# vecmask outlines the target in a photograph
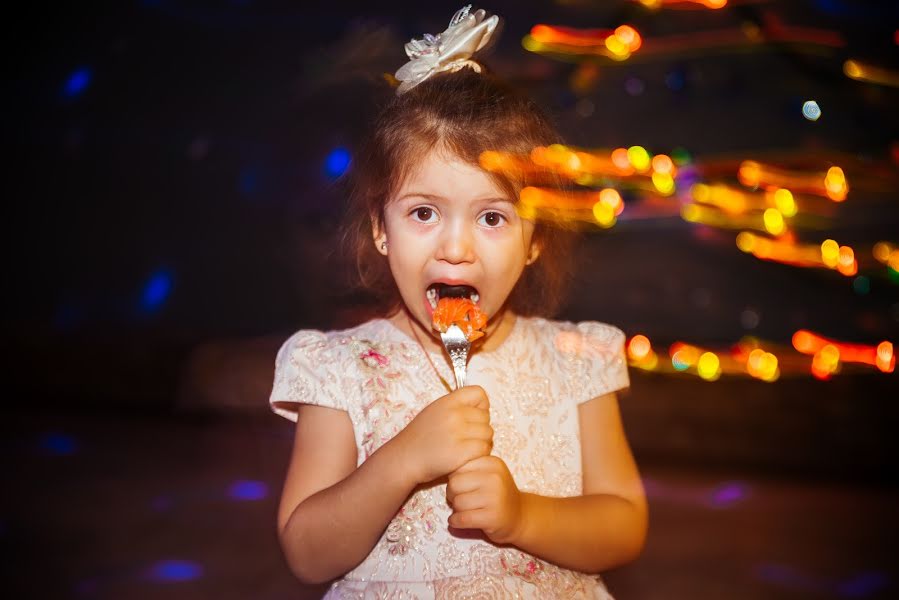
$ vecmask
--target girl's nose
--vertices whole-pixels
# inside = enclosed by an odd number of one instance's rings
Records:
[[[470,228],[461,223],[453,223],[444,230],[438,250],[437,258],[453,264],[469,263],[474,261],[475,256],[473,238]]]

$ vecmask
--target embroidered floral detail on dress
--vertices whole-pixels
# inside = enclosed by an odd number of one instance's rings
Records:
[[[536,583],[543,574],[544,568],[544,563],[532,556],[523,552],[507,551],[501,555],[500,560],[504,570],[509,574],[522,579],[530,583]]]
[[[544,416],[548,414],[551,407],[558,403],[558,398],[554,398],[548,381],[546,377],[526,375],[520,378],[515,388],[516,390],[512,397],[524,415],[531,416],[537,415]]]
[[[501,579],[493,577],[480,577],[476,578],[454,577],[455,578],[442,579],[434,581],[434,600],[502,600],[515,597],[505,588]]]
[[[377,352],[373,348],[369,348],[359,356],[365,364],[370,367],[378,367],[385,368],[389,366],[390,362],[389,358]]]
[[[366,458],[384,443],[395,435],[406,424],[405,414],[408,407],[404,402],[395,400],[399,395],[394,382],[402,378],[402,372],[391,368],[391,361],[388,355],[381,351],[375,343],[365,340],[354,340],[350,346],[362,365],[361,374],[365,378],[361,385],[364,397],[360,408],[369,425],[368,431],[363,435],[362,443]]]
[[[432,538],[437,531],[438,525],[438,519],[433,508],[424,501],[427,495],[420,492],[413,495],[400,510],[388,526],[385,534],[385,538],[388,544],[388,551],[391,556],[404,555],[411,549],[419,549],[419,540],[420,534],[424,534],[427,538]]]

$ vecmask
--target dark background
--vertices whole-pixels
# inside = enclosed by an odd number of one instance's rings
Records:
[[[273,517],[290,445],[291,427],[266,409],[276,349],[297,328],[346,328],[366,315],[366,297],[346,288],[346,266],[333,251],[347,186],[327,159],[336,148],[352,153],[368,117],[392,91],[382,78],[405,62],[401,46],[412,37],[444,30],[456,4],[332,2],[145,2],[34,8],[7,22],[10,70],[3,122],[12,151],[6,197],[6,290],[2,312],[7,382],[4,448],[15,478],[0,504],[0,541],[11,558],[3,564],[17,597],[304,597],[279,557]],[[849,80],[841,68],[849,57],[892,69],[899,67],[895,3],[838,1],[732,1],[722,10],[670,8],[652,12],[636,2],[497,2],[485,8],[504,17],[503,35],[486,64],[539,99],[572,145],[603,149],[640,144],[656,154],[686,147],[698,167],[746,159],[819,168],[839,163],[851,184],[849,198],[820,229],[798,230],[799,240],[817,243],[829,237],[854,246],[871,291],[839,273],[761,262],[735,248],[733,231],[693,225],[676,216],[629,220],[627,208],[614,229],[585,233],[574,290],[560,318],[601,320],[650,337],[660,354],[676,339],[723,349],[749,333],[786,349],[798,328],[857,343],[899,342],[899,280],[870,258],[873,242],[899,240],[897,87]],[[895,535],[897,375],[849,365],[827,382],[795,370],[771,385],[736,375],[709,384],[693,376],[632,372],[633,388],[621,400],[626,429],[644,474],[653,514],[650,542],[639,562],[609,574],[610,590],[621,598],[888,597],[896,593]],[[846,41],[842,48],[771,42],[700,52],[678,49],[617,63],[599,61],[597,81],[583,90],[572,87],[579,59],[528,54],[521,38],[540,22],[586,28],[632,24],[646,39],[732,28],[756,29],[772,39],[782,24],[835,31]],[[817,123],[802,118],[801,105],[812,98],[822,107]]]

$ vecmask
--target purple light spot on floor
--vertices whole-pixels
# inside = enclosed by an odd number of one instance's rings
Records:
[[[75,587],[75,593],[79,596],[94,596],[97,592],[99,586],[96,579],[86,579],[77,583]]]
[[[203,573],[203,567],[197,563],[191,561],[177,560],[165,560],[152,565],[149,570],[148,577],[149,580],[164,583],[172,583],[190,581],[202,577]]]
[[[151,503],[151,508],[156,511],[163,512],[171,509],[174,505],[174,501],[172,497],[168,495],[163,494],[155,497]]]
[[[39,443],[40,449],[46,453],[61,456],[74,454],[77,449],[77,444],[74,438],[65,434],[55,433],[49,433],[41,436]]]
[[[755,572],[758,579],[784,587],[794,589],[812,590],[823,591],[827,587],[824,583],[813,578],[788,565],[782,565],[768,563],[756,567]]]
[[[743,482],[728,482],[719,486],[713,491],[708,499],[712,506],[721,508],[730,506],[745,499],[748,494],[748,488]]]
[[[886,574],[879,572],[863,572],[841,583],[838,587],[838,592],[841,597],[854,598],[863,598],[880,591],[889,585],[890,579]]]
[[[251,501],[260,500],[266,498],[268,494],[268,486],[262,481],[240,480],[232,483],[228,490],[227,494],[231,499],[241,501]]]

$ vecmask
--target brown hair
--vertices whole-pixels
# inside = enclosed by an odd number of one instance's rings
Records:
[[[487,150],[526,154],[536,146],[557,143],[560,137],[555,128],[534,102],[487,73],[478,74],[465,67],[458,72],[433,76],[406,93],[393,97],[382,110],[354,157],[348,218],[343,237],[345,250],[356,265],[357,285],[375,296],[384,310],[399,308],[400,297],[386,259],[376,250],[372,238],[372,221],[382,224],[384,207],[416,165],[416,160],[436,148],[448,150],[466,162],[478,166],[481,153]],[[560,308],[571,272],[571,254],[575,232],[553,224],[537,222],[533,238],[541,250],[539,258],[526,268],[509,297],[508,306],[519,315],[553,316]],[[499,187],[515,199],[526,183],[522,177],[499,173],[488,173]]]

